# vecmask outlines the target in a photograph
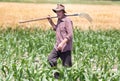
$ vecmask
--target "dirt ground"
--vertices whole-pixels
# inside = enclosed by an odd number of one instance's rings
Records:
[[[39,18],[46,17],[48,15],[55,16],[56,14],[51,10],[54,8],[56,8],[56,4],[42,4],[20,3],[2,3],[4,2],[0,3],[0,26],[5,27],[13,27],[13,28],[19,25],[22,25],[24,27],[32,27],[30,26],[38,27],[42,27],[43,29],[47,29],[51,26],[50,25],[47,20],[45,20],[34,22],[27,23],[23,24],[19,24],[19,20],[20,21],[26,20]],[[118,5],[90,5],[72,4],[64,4],[66,8],[66,14],[71,14],[84,12],[87,13],[93,18],[93,22],[91,23],[88,22],[85,18],[79,17],[69,17],[73,20],[74,26],[74,27],[78,27],[83,30],[86,30],[90,28],[94,30],[101,29],[120,29],[120,6]],[[57,20],[58,19],[54,19],[55,24]]]

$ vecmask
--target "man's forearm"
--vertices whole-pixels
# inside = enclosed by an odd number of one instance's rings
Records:
[[[55,25],[51,19],[49,20],[48,20],[51,25],[53,28],[54,29],[55,29]]]
[[[60,50],[62,50],[64,44],[68,42],[68,39],[66,38],[58,45],[57,49]]]
[[[61,42],[63,45],[68,42],[68,39],[66,38]]]

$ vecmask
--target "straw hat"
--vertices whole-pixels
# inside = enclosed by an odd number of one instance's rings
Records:
[[[55,9],[51,9],[56,13],[58,11],[64,11],[62,12],[66,13],[64,5],[60,4],[57,4],[57,7]]]

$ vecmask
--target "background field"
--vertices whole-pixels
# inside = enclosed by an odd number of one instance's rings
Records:
[[[55,16],[56,14],[52,12],[52,9],[56,7],[56,4],[34,4],[16,3],[0,3],[0,25],[2,25],[4,27],[9,26],[14,28],[17,25],[21,25],[25,27],[32,27],[30,26],[42,27],[44,29],[49,29],[50,27],[50,26],[47,20],[34,22],[30,23],[23,24],[19,24],[18,22],[23,20],[27,20],[31,19],[38,18],[46,17],[48,15]],[[99,29],[120,29],[120,6],[118,5],[92,5],[74,4],[65,4],[66,8],[67,14],[79,13],[83,12],[87,13],[93,18],[93,22],[91,23],[88,22],[85,18],[75,17],[71,17],[74,23],[74,27],[76,27],[76,26],[83,30],[86,30],[90,28],[94,30]],[[56,19],[53,20],[56,22]]]
[[[2,2],[20,2],[24,3],[22,2],[29,3],[67,3],[72,4],[70,3],[75,4],[120,4],[120,1],[118,0],[0,0]]]

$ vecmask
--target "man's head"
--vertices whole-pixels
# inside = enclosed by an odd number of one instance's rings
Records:
[[[57,15],[57,16],[59,19],[63,17],[65,14],[66,13],[64,5],[60,4],[57,4],[57,8],[53,9],[52,9]]]

